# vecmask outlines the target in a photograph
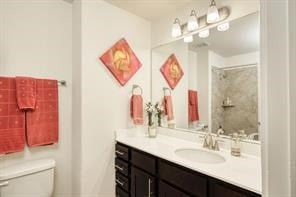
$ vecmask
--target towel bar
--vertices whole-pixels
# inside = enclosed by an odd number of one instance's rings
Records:
[[[67,84],[65,80],[60,80],[59,82],[58,80],[58,85],[62,86],[66,86]]]

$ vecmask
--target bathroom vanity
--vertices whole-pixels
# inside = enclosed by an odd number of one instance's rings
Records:
[[[261,183],[260,160],[254,157],[244,155],[238,158],[230,156],[229,152],[223,151],[216,152],[203,149],[200,144],[194,143],[168,136],[159,135],[156,139],[151,139],[144,136],[129,136],[125,134],[117,134],[115,148],[116,156],[115,160],[116,176],[116,197],[152,197],[156,196],[161,197],[185,197],[189,196],[206,197],[254,197],[261,196]],[[224,161],[220,161],[213,159],[197,162],[194,160],[189,160],[177,154],[176,150],[198,150],[218,155],[226,159]],[[254,175],[249,174],[253,167]],[[185,149],[180,149],[180,147],[185,147]]]

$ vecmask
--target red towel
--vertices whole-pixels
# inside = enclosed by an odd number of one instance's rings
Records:
[[[25,113],[21,112],[18,107],[16,100],[16,95],[15,80],[14,78],[0,77],[0,154],[4,154],[22,151],[24,149],[25,139]]]
[[[167,120],[169,121],[174,119],[173,108],[172,100],[171,96],[164,96],[163,103],[165,115],[167,115]]]
[[[138,125],[142,125],[144,123],[143,110],[143,99],[141,95],[133,95],[131,98],[130,109],[130,113],[131,117],[133,120],[134,124]]]
[[[16,77],[15,82],[16,80],[16,89],[17,101],[18,105],[21,110],[31,109],[33,110],[35,109],[36,99],[36,79],[28,77]]]
[[[198,95],[197,91],[189,90],[188,93],[188,114],[189,122],[197,121],[199,120],[198,105]]]
[[[37,146],[53,144],[58,142],[58,124],[59,126],[58,117],[58,91],[57,80],[53,80],[37,79],[36,82],[37,91],[36,92],[36,106],[34,111],[29,111],[26,113],[27,135],[27,142],[29,146]]]

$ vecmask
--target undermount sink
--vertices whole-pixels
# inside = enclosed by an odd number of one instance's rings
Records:
[[[188,149],[179,149],[175,150],[175,154],[181,157],[181,158],[189,160],[195,162],[210,164],[215,164],[222,163],[226,161],[225,158],[216,153],[201,149],[192,149],[186,148]]]

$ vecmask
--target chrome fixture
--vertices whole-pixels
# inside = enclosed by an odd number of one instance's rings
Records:
[[[202,130],[202,131],[206,133],[205,134],[202,138],[204,138],[203,148],[205,148],[211,150],[218,151],[220,150],[218,142],[222,142],[220,141],[222,140],[214,139],[214,134],[212,134],[212,133],[208,131],[208,126],[204,126]],[[218,138],[219,136],[219,132],[216,136]]]
[[[164,96],[171,96],[171,92],[172,93],[170,88],[164,87],[163,86],[163,90]],[[168,93],[168,94],[167,95],[167,93]]]
[[[141,95],[143,94],[143,90],[139,85],[133,84],[132,89],[132,94],[135,95],[136,93],[137,88],[140,92],[140,96]]]
[[[226,23],[223,23],[217,26],[217,30],[220,31],[227,31],[229,28],[229,22],[224,22]]]
[[[172,31],[171,33],[174,38],[178,37],[182,35],[182,31],[180,21],[178,18],[176,18],[173,24]]]
[[[67,84],[65,80],[61,80],[57,82],[58,84],[58,85],[62,86],[66,86]]]
[[[187,24],[187,30],[190,32],[198,29],[199,25],[198,22],[198,18],[197,18],[195,10],[192,10],[189,18]]]
[[[214,23],[218,21],[220,17],[218,9],[217,9],[215,0],[211,0],[210,6],[209,6],[207,14],[207,23]]]
[[[185,43],[186,42],[190,42],[194,41],[192,35],[196,33],[203,32],[199,35],[204,38],[205,38],[209,36],[209,27],[213,25],[215,23],[219,23],[218,28],[217,26],[218,31],[225,31],[229,29],[229,24],[228,22],[222,23],[222,21],[226,21],[227,19],[230,15],[230,9],[227,7],[223,7],[219,9],[215,6],[215,1],[211,1],[211,4],[209,8],[208,14],[202,15],[204,16],[197,17],[196,12],[195,10],[192,10],[188,19],[187,23],[181,24],[181,22],[179,18],[175,18],[171,31],[171,35],[174,39],[175,38],[183,37]],[[215,21],[210,23],[209,23],[208,20],[212,21]],[[216,20],[213,20],[213,18],[216,18]]]

